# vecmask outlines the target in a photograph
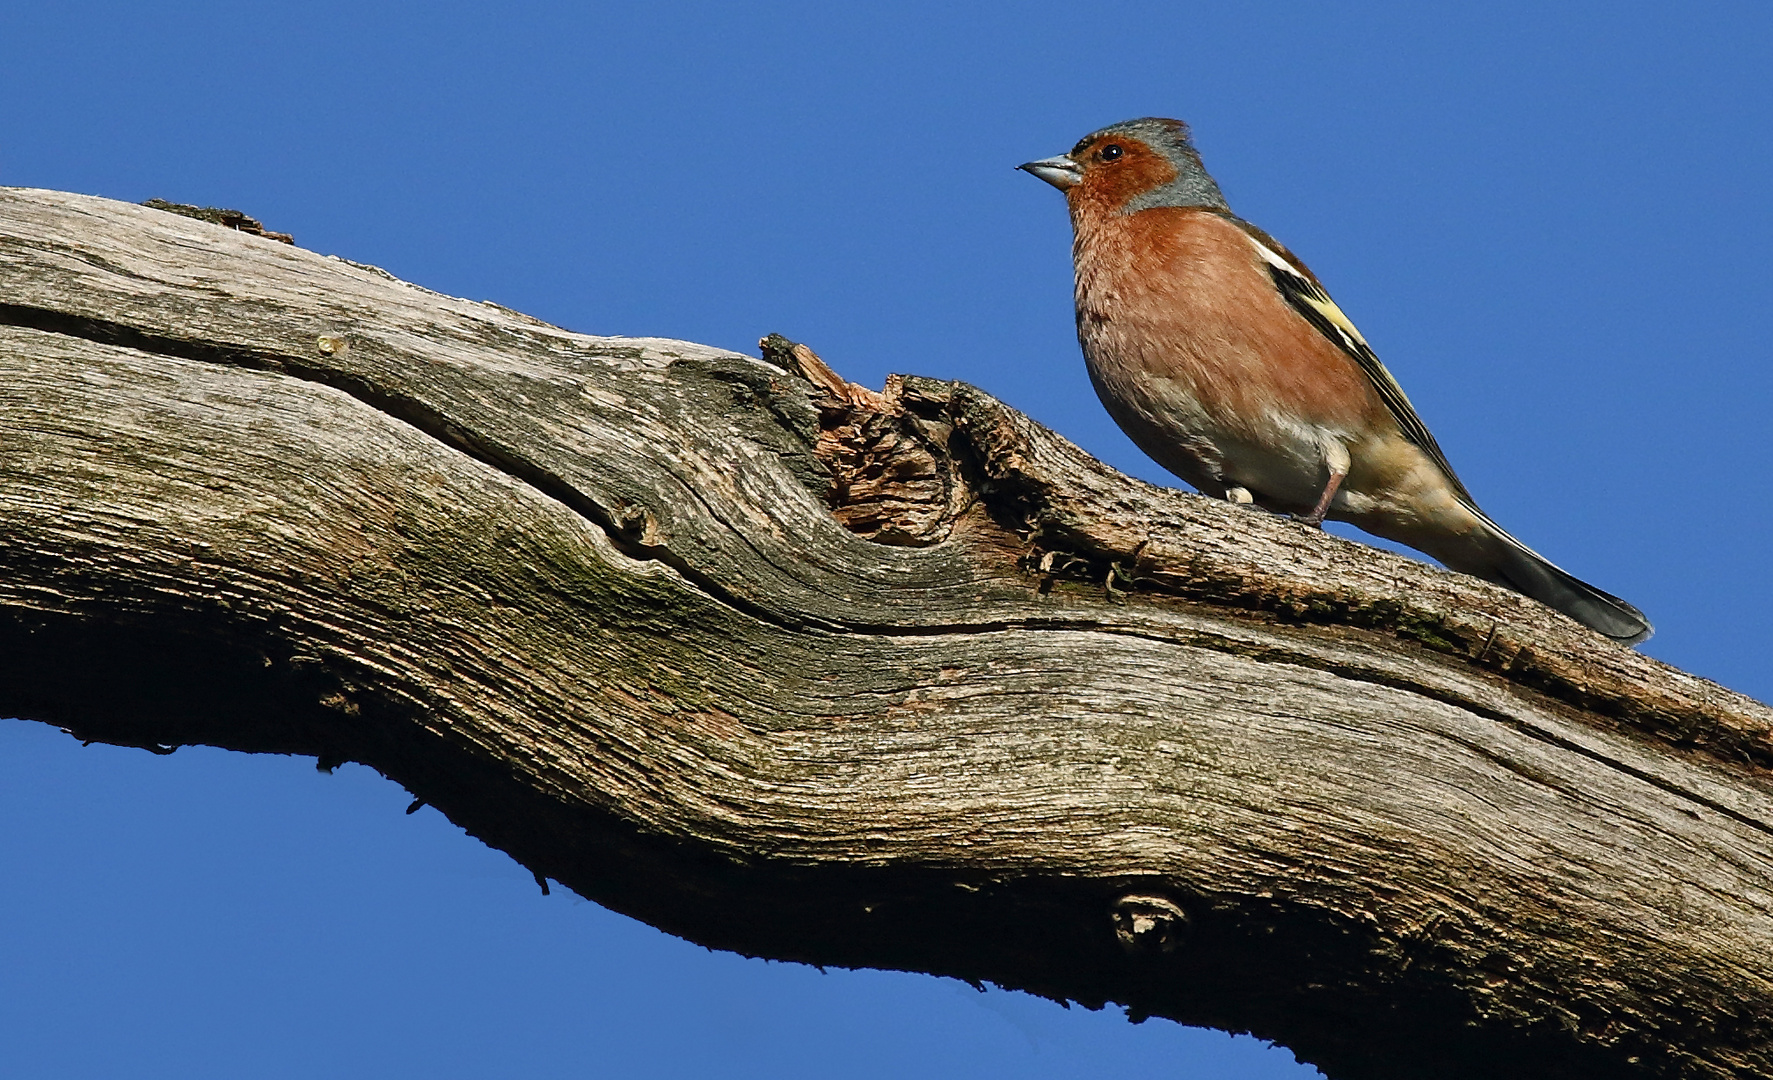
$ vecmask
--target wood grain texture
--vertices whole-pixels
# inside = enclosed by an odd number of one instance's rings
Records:
[[[863,392],[779,338],[757,359],[681,342],[576,335],[495,306],[441,296],[345,261],[142,207],[54,192],[0,189],[0,712],[61,724],[80,737],[157,748],[196,743],[369,763],[489,843],[586,896],[707,945],[797,961],[928,970],[1282,1041],[1333,1076],[1761,1076],[1773,1071],[1772,712],[1757,703],[1628,651],[1511,592],[1272,518],[1125,478],[972,387],[909,377]]]

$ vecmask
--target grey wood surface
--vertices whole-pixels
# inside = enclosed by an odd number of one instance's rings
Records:
[[[1274,1038],[1335,1076],[1759,1076],[1771,1073],[1773,711],[1619,646],[1509,591],[1270,517],[1126,478],[974,388],[898,377],[881,393],[847,385],[804,348],[773,338],[757,359],[679,341],[576,335],[493,305],[442,296],[356,264],[156,210],[59,192],[0,188],[0,712],[62,725],[80,737],[162,749],[196,743],[368,763],[547,878],[696,942],[775,958],[936,972]]]

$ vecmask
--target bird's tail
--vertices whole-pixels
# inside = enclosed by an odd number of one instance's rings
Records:
[[[1654,628],[1638,608],[1577,578],[1542,557],[1478,512],[1491,534],[1483,545],[1486,565],[1451,567],[1507,586],[1553,608],[1605,636],[1626,645],[1634,645],[1650,637]]]

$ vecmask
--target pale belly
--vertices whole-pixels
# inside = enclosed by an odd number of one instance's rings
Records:
[[[1437,464],[1389,423],[1376,430],[1356,431],[1270,410],[1253,423],[1226,422],[1182,387],[1147,376],[1136,386],[1105,393],[1104,380],[1091,364],[1092,379],[1108,412],[1143,452],[1206,495],[1223,499],[1233,487],[1247,490],[1259,506],[1278,513],[1305,514],[1314,508],[1330,478],[1329,460],[1338,455],[1332,446],[1347,452],[1347,474],[1330,505],[1328,517],[1352,523],[1372,533],[1433,551],[1433,538],[1463,535],[1479,525],[1477,516],[1456,497]]]
[[[1356,434],[1271,411],[1259,418],[1226,418],[1203,406],[1191,387],[1146,376],[1135,385],[1109,386],[1095,364],[1090,365],[1092,380],[1108,413],[1144,453],[1205,494],[1223,498],[1231,487],[1247,488],[1261,505],[1278,511],[1303,513],[1313,507],[1329,479],[1327,446],[1347,446],[1358,441]],[[1332,508],[1341,508],[1348,500],[1340,493]]]

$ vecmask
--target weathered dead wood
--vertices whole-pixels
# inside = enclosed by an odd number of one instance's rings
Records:
[[[153,210],[64,193],[0,190],[0,711],[61,724],[81,737],[158,748],[194,743],[367,762],[535,870],[611,906],[708,945],[791,960],[927,970],[1281,1040],[1334,1076],[1755,1076],[1773,1073],[1770,710],[1611,643],[1507,591],[1248,511],[1129,480],[970,386],[903,377],[878,394],[845,384],[805,349],[771,338],[762,361],[681,342],[574,335],[506,310],[425,292],[372,269]]]

